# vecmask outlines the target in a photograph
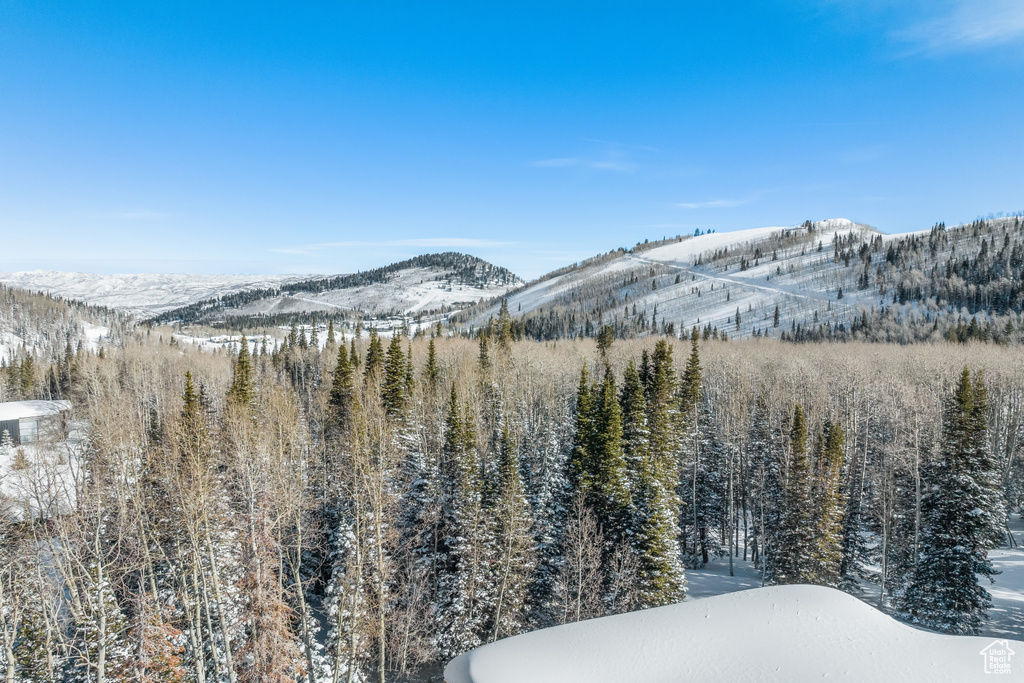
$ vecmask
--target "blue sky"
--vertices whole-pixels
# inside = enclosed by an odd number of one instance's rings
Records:
[[[401,3],[63,2],[0,0],[0,270],[43,268],[105,272],[350,272],[424,252],[452,249],[471,252],[530,277],[619,245],[702,229],[729,230],[843,216],[895,233],[1024,209],[1024,7],[1020,0],[810,0],[714,3],[405,2]]]

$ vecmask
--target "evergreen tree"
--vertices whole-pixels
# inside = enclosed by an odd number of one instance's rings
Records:
[[[939,458],[926,469],[921,507],[922,521],[918,562],[909,586],[900,600],[900,610],[904,617],[928,628],[954,634],[977,634],[991,605],[991,595],[978,582],[978,576],[990,579],[996,573],[987,552],[999,542],[1005,521],[1005,513],[994,460],[989,453],[987,433],[988,404],[986,387],[980,374],[973,377],[965,367],[954,391],[944,402],[941,452]]]
[[[401,347],[401,340],[398,334],[394,334],[389,345],[384,364],[384,371],[381,390],[381,401],[387,415],[393,419],[397,418],[403,414],[408,400],[407,387],[407,375],[408,369],[403,351]]]
[[[498,492],[492,512],[495,523],[495,537],[494,541],[496,560],[493,568],[495,589],[495,604],[490,637],[491,641],[520,632],[523,626],[524,609],[533,562],[530,531],[532,521],[520,474],[520,465],[517,446],[506,423],[501,434],[498,469]]]
[[[488,601],[492,597],[493,577],[488,570],[494,557],[488,542],[490,521],[482,505],[482,485],[473,422],[468,407],[460,410],[456,389],[453,383],[445,422],[444,441],[439,466],[441,501],[436,538],[437,548],[434,564],[437,568],[437,578],[434,643],[442,658],[448,658],[482,644],[487,635]]]
[[[350,342],[349,355],[349,363],[354,373],[359,368],[360,367],[360,359],[356,349],[355,337],[353,337]]]
[[[712,554],[720,555],[727,542],[726,524],[727,508],[727,480],[726,465],[729,454],[729,447],[720,436],[713,412],[713,403],[706,397],[702,397],[694,422],[696,426],[693,465],[680,479],[680,488],[690,495],[689,523],[692,536],[690,545],[694,566],[702,566],[708,563]]]
[[[332,383],[328,404],[330,411],[330,420],[334,429],[340,434],[348,426],[352,408],[352,403],[358,400],[355,391],[352,367],[344,345],[339,345],[337,363],[333,374]]]
[[[436,387],[440,380],[440,369],[437,363],[435,342],[432,336],[428,344],[428,352],[427,361],[423,372],[424,378],[428,386],[432,387]]]
[[[614,341],[615,335],[615,330],[613,325],[602,325],[600,328],[596,337],[598,350],[601,355],[602,359],[607,359],[607,353],[610,349]]]
[[[568,471],[570,487],[574,490],[582,492],[586,495],[592,485],[590,477],[593,441],[594,421],[594,393],[589,377],[587,365],[584,361],[581,371],[576,397],[575,424],[575,433]]]
[[[607,547],[611,549],[627,538],[629,517],[630,497],[627,483],[628,479],[623,448],[622,420],[615,383],[614,375],[609,368],[595,398],[593,426],[593,437],[588,478],[591,483],[590,500],[603,531]]]
[[[674,490],[679,477],[679,412],[674,398],[677,382],[673,366],[672,347],[665,339],[659,339],[656,344],[646,388],[647,418],[649,430],[649,451],[653,467],[661,479],[666,490]],[[689,362],[687,368],[691,372],[686,381],[695,383],[699,394],[700,377],[699,360],[694,370]],[[696,371],[696,378],[691,374]]]
[[[510,349],[513,338],[513,329],[511,316],[509,312],[507,299],[503,298],[501,305],[497,322],[496,338],[499,348],[506,352]]]
[[[384,352],[382,343],[377,333],[375,328],[371,328],[369,345],[367,350],[364,373],[365,382],[376,381],[378,374],[383,370],[384,364]]]
[[[839,586],[843,536],[843,520],[846,502],[843,495],[841,477],[844,456],[845,434],[839,424],[827,422],[824,427],[817,462],[817,473],[818,519],[813,583],[835,587]]]
[[[478,360],[481,371],[485,372],[491,368],[491,362],[489,357],[488,340],[487,335],[481,332],[479,336],[479,351]]]
[[[782,481],[783,455],[776,434],[771,427],[771,412],[765,392],[760,392],[755,400],[750,420],[751,428],[747,446],[752,473],[752,492],[754,503],[752,511],[753,531],[753,558],[755,566],[760,569],[763,577],[770,580],[773,572],[785,493]]]
[[[623,449],[629,473],[638,474],[645,465],[650,453],[650,431],[648,427],[647,401],[637,368],[634,362],[630,361],[624,373],[623,384],[620,396],[623,430]]]
[[[640,609],[675,603],[684,598],[686,584],[683,567],[680,558],[678,517],[679,511],[679,502],[675,491],[666,487],[652,458],[648,458],[638,473],[633,474],[636,480],[633,493],[634,516],[631,524],[632,542],[637,559],[636,583]]]
[[[254,410],[256,396],[254,374],[246,337],[242,335],[239,352],[234,365],[233,379],[228,392],[228,402],[236,406],[248,410]]]
[[[702,379],[702,373],[699,354],[699,333],[694,327],[691,337],[691,352],[687,360],[680,387],[681,406],[684,415],[694,416],[700,400],[700,391]]]
[[[811,492],[812,479],[807,446],[807,432],[803,408],[798,403],[794,409],[790,435],[790,462],[785,497],[785,505],[780,525],[780,531],[773,577],[776,582],[787,584],[813,582],[816,545],[816,527]]]
[[[185,385],[182,397],[181,423],[177,432],[180,448],[185,457],[199,460],[206,450],[208,438],[208,430],[200,395],[196,390],[191,371],[186,371],[185,380]]]

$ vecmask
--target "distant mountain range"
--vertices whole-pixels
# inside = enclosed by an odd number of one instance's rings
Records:
[[[619,249],[558,270],[526,284],[510,271],[469,255],[451,252],[420,256],[369,271],[338,276],[293,276],[97,275],[40,271],[0,275],[0,283],[112,308],[160,323],[282,324],[300,318],[443,318],[475,330],[489,324],[506,298],[519,335],[540,339],[594,335],[601,326],[612,326],[617,336],[680,334],[697,326],[708,335],[736,337],[765,336],[797,340],[862,338],[906,343],[931,339],[1021,341],[1024,300],[1024,225],[1019,215],[948,227],[942,224],[914,233],[887,235],[870,226],[842,219],[728,232],[699,233]]]
[[[365,272],[331,276],[158,275],[154,274],[110,275],[40,271],[0,274],[0,283],[91,304],[101,305],[157,322],[205,323],[230,320],[241,324],[247,321],[278,321],[309,314],[349,317],[407,316],[447,312],[499,296],[524,282],[510,271],[473,256],[452,252],[424,255]]]
[[[177,274],[126,274],[104,275],[88,273],[37,270],[12,273],[0,273],[0,282],[9,286],[50,294],[63,298],[106,307],[128,313],[140,318],[145,318],[205,299],[257,288],[273,288],[311,277],[290,275],[276,276]]]

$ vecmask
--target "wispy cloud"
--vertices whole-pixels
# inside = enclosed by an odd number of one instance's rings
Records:
[[[115,213],[109,217],[119,220],[144,220],[148,221],[163,220],[172,217],[171,213],[153,210],[138,210],[136,211],[127,211]]]
[[[678,203],[677,206],[681,208],[690,209],[719,208],[726,208],[742,206],[749,203],[754,200],[749,199],[718,199],[699,202],[686,202]]]
[[[576,167],[630,173],[635,172],[640,166],[636,163],[625,159],[612,157],[601,159],[597,159],[573,157],[562,157],[532,161],[531,166],[553,168]]]
[[[886,156],[889,148],[885,145],[870,146],[854,148],[842,151],[837,156],[840,161],[849,164],[864,164],[879,160]]]
[[[664,151],[657,148],[649,146],[636,144],[624,143],[592,138],[583,138],[584,141],[626,149],[640,150],[650,152],[662,153]]]
[[[677,207],[687,209],[700,209],[729,208],[743,206],[757,201],[776,190],[759,190],[743,198],[719,198],[710,200],[693,202],[681,202],[676,204]]]
[[[347,241],[329,242],[289,247],[273,248],[269,250],[276,253],[300,255],[306,255],[325,250],[339,248],[366,248],[399,247],[452,248],[494,248],[514,245],[516,242],[464,238],[445,237],[441,238],[421,238],[378,241]]]
[[[535,161],[531,163],[532,166],[541,167],[548,167],[552,168],[576,166],[580,164],[582,160],[572,157],[567,158],[554,158]]]
[[[999,46],[1024,40],[1024,3],[1019,0],[954,0],[938,5],[945,10],[940,14],[920,21],[904,29],[891,33],[896,40],[914,45],[913,52],[940,54]]]

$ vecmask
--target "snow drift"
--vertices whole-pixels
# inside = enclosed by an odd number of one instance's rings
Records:
[[[906,626],[854,597],[837,590],[817,586],[802,585],[761,588],[536,631],[489,644],[457,657],[445,668],[446,683],[625,683],[676,683],[682,681],[808,681],[826,678],[856,681],[953,681],[988,680],[984,650],[994,643],[991,638],[940,635]],[[1019,667],[1024,671],[1024,641],[998,641],[995,648],[1019,653]],[[1011,655],[1009,667],[1018,667]]]

